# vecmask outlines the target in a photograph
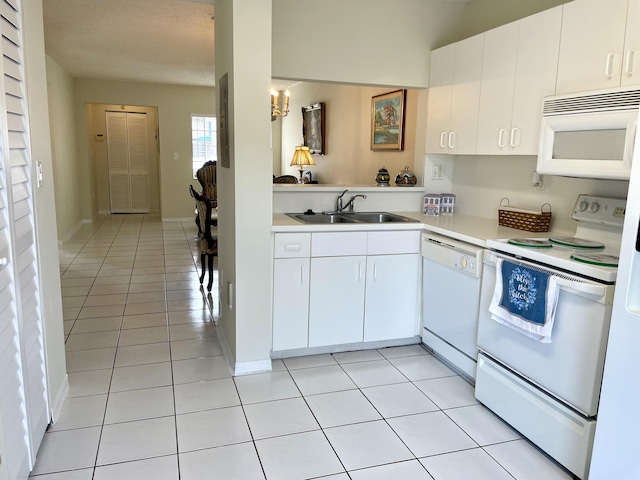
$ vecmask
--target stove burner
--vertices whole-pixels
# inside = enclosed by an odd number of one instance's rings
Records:
[[[519,238],[508,239],[508,243],[513,245],[525,247],[536,248],[551,248],[552,244],[547,240],[541,239]]]
[[[594,241],[575,237],[559,236],[549,237],[549,242],[560,245],[569,247],[585,249],[600,249],[604,248],[604,244],[599,242]]]
[[[577,261],[597,266],[614,267],[618,266],[619,257],[613,255],[599,254],[596,253],[592,254],[584,253],[586,254],[573,253],[570,258]]]

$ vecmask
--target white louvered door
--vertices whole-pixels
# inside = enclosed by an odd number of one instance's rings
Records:
[[[149,194],[149,176],[147,140],[147,119],[145,113],[111,112],[106,112],[107,142],[107,149],[109,169],[111,213],[148,213],[150,209]]]
[[[0,407],[10,480],[26,479],[35,461],[35,457],[49,420],[46,385],[43,328],[42,324],[38,265],[36,251],[28,125],[25,92],[20,9],[20,0],[0,0],[0,26],[2,58],[0,81],[0,92],[3,96],[0,107],[0,256],[3,260],[0,269]]]

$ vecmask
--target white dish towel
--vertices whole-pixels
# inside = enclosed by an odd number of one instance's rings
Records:
[[[543,343],[551,343],[551,338],[555,317],[559,292],[559,288],[556,276],[541,271],[498,259],[496,266],[496,282],[493,296],[489,309],[492,319],[526,336]]]

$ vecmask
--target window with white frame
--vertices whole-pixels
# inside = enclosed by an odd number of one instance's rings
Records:
[[[206,161],[217,161],[217,126],[216,117],[208,115],[198,115],[192,114],[192,162],[193,178],[196,178],[196,172]]]

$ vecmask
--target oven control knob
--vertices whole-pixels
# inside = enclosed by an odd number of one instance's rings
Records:
[[[595,213],[599,210],[600,206],[598,202],[597,201],[593,201],[589,206],[589,210],[591,213]]]
[[[463,257],[465,256],[461,257],[460,263],[463,269],[466,269],[468,265],[468,261],[467,257]]]
[[[582,200],[577,207],[578,211],[582,212],[586,210],[588,207],[588,202],[584,200]]]

